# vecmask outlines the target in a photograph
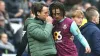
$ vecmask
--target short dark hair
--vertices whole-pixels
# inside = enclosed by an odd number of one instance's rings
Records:
[[[31,10],[34,15],[35,13],[36,18],[38,16],[37,12],[41,12],[43,7],[44,6],[49,7],[45,4],[40,2],[36,2],[32,4]]]
[[[99,10],[95,7],[93,6],[88,8],[87,7],[85,14],[88,21],[91,21],[92,17],[97,15],[96,11],[97,11]]]
[[[92,6],[86,9],[86,11],[88,11],[92,9],[97,10],[99,10],[94,6]]]
[[[52,10],[53,9],[60,9],[60,10],[62,13],[63,18],[65,15],[65,8],[63,4],[63,3],[56,1],[52,3],[49,8],[50,12],[50,16],[53,16],[52,13],[53,15]]]

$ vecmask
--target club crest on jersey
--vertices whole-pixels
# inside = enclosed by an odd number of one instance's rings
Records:
[[[56,43],[62,42],[62,38],[61,31],[55,31],[54,34],[54,39]]]
[[[67,29],[67,25],[65,25],[67,24],[63,25],[63,29]]]

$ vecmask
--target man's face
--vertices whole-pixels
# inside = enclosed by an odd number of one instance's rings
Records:
[[[92,17],[92,21],[96,24],[99,24],[99,12],[97,11],[93,12],[95,13],[95,16]]]
[[[3,2],[1,3],[0,4],[0,11],[3,11],[4,13],[5,9],[5,3]]]
[[[76,17],[72,18],[76,23],[79,27],[81,25],[83,20],[83,16],[78,16],[80,17]]]
[[[91,7],[91,4],[90,3],[86,3],[84,7],[85,10],[90,7]]]
[[[38,13],[40,14],[38,14],[40,19],[45,20],[47,19],[45,18],[49,16],[49,11],[48,7],[44,7],[46,6],[43,7],[41,12]]]
[[[61,13],[60,9],[52,9],[52,14],[53,18],[57,20],[58,21],[62,19],[64,17],[60,15],[62,14]]]
[[[96,24],[99,24],[99,12],[98,14],[95,21],[96,21]]]
[[[7,34],[2,34],[1,38],[2,42],[6,44],[8,40],[8,38]]]

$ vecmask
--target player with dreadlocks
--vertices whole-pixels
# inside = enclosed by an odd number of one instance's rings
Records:
[[[83,45],[85,47],[86,53],[90,53],[91,51],[90,47],[88,43],[82,34],[81,34],[79,29],[75,22],[76,21],[74,21],[69,18],[65,17],[65,9],[63,8],[65,8],[63,4],[59,2],[55,2],[51,4],[49,10],[50,8],[50,14],[53,18],[54,19],[53,26],[54,24],[53,32],[53,36],[54,38],[57,51],[57,56],[78,56],[77,50],[75,45],[71,39],[70,39],[72,35],[73,35],[79,39],[79,40]]]

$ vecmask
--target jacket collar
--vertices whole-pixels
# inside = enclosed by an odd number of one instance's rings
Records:
[[[37,22],[38,23],[45,23],[45,21],[37,17],[35,17],[35,19]]]
[[[96,24],[92,22],[88,21],[90,22],[88,22],[84,25],[81,27],[80,26],[80,30],[81,30],[90,25],[96,26]]]

